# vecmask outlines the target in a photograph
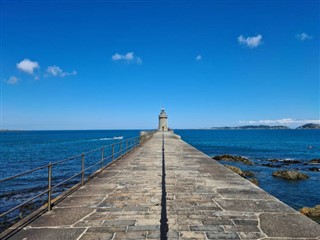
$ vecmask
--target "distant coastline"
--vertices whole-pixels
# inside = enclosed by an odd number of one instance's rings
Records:
[[[296,130],[303,129],[320,129],[320,124],[317,124],[310,123],[303,125],[296,128],[290,128],[286,126],[279,125],[275,126],[263,125],[251,125],[232,127],[213,127],[209,129],[212,130],[281,130],[298,129]]]
[[[0,132],[20,132],[25,130],[14,130],[4,129],[0,129]]]
[[[297,128],[298,129],[320,129],[320,124],[317,124],[309,123],[304,125],[303,125]]]

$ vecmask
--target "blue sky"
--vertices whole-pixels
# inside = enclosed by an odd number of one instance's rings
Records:
[[[1,129],[143,129],[157,127],[157,116],[162,106],[168,111],[170,128],[201,128],[227,125],[231,126],[251,124],[280,124],[295,126],[308,122],[319,122],[320,97],[320,49],[319,44],[320,22],[320,1],[124,1],[15,1],[1,0]]]

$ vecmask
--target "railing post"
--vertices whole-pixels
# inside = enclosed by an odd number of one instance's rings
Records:
[[[52,187],[52,163],[50,162],[48,166],[48,211],[51,211],[52,207],[51,203]]]
[[[120,152],[119,150],[120,154],[120,158],[122,155],[122,141],[120,144]]]
[[[112,161],[114,161],[114,144],[112,144]]]
[[[85,154],[82,153],[82,164],[81,179],[81,184],[83,187],[84,183],[84,158]]]
[[[128,147],[128,140],[126,140],[126,151]]]
[[[102,147],[101,150],[101,171],[102,171],[104,164],[104,147]]]

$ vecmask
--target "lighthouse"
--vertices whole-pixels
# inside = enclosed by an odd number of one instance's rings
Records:
[[[164,109],[162,109],[159,115],[159,124],[158,131],[168,131],[168,126],[167,119],[168,117]]]

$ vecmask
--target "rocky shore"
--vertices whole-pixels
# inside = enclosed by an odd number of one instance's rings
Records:
[[[309,208],[310,207],[305,207],[301,209],[300,210],[301,213],[307,216],[315,218],[320,218],[320,205],[317,205],[317,206]]]
[[[223,165],[234,172],[238,174],[242,177],[249,180],[249,181],[258,186],[259,184],[257,179],[256,178],[252,178],[254,177],[254,173],[249,171],[242,170],[239,168],[234,166],[228,165]]]
[[[227,154],[223,154],[225,155],[219,155],[212,157],[214,160],[221,161],[221,160],[226,161],[237,162],[241,162],[245,164],[252,165],[253,163],[248,159],[244,157],[239,156],[235,156]]]
[[[303,174],[299,172],[288,170],[278,170],[280,171],[276,171],[271,174],[275,177],[278,177],[290,180],[299,180],[308,179],[309,177],[308,175],[304,174]]]

